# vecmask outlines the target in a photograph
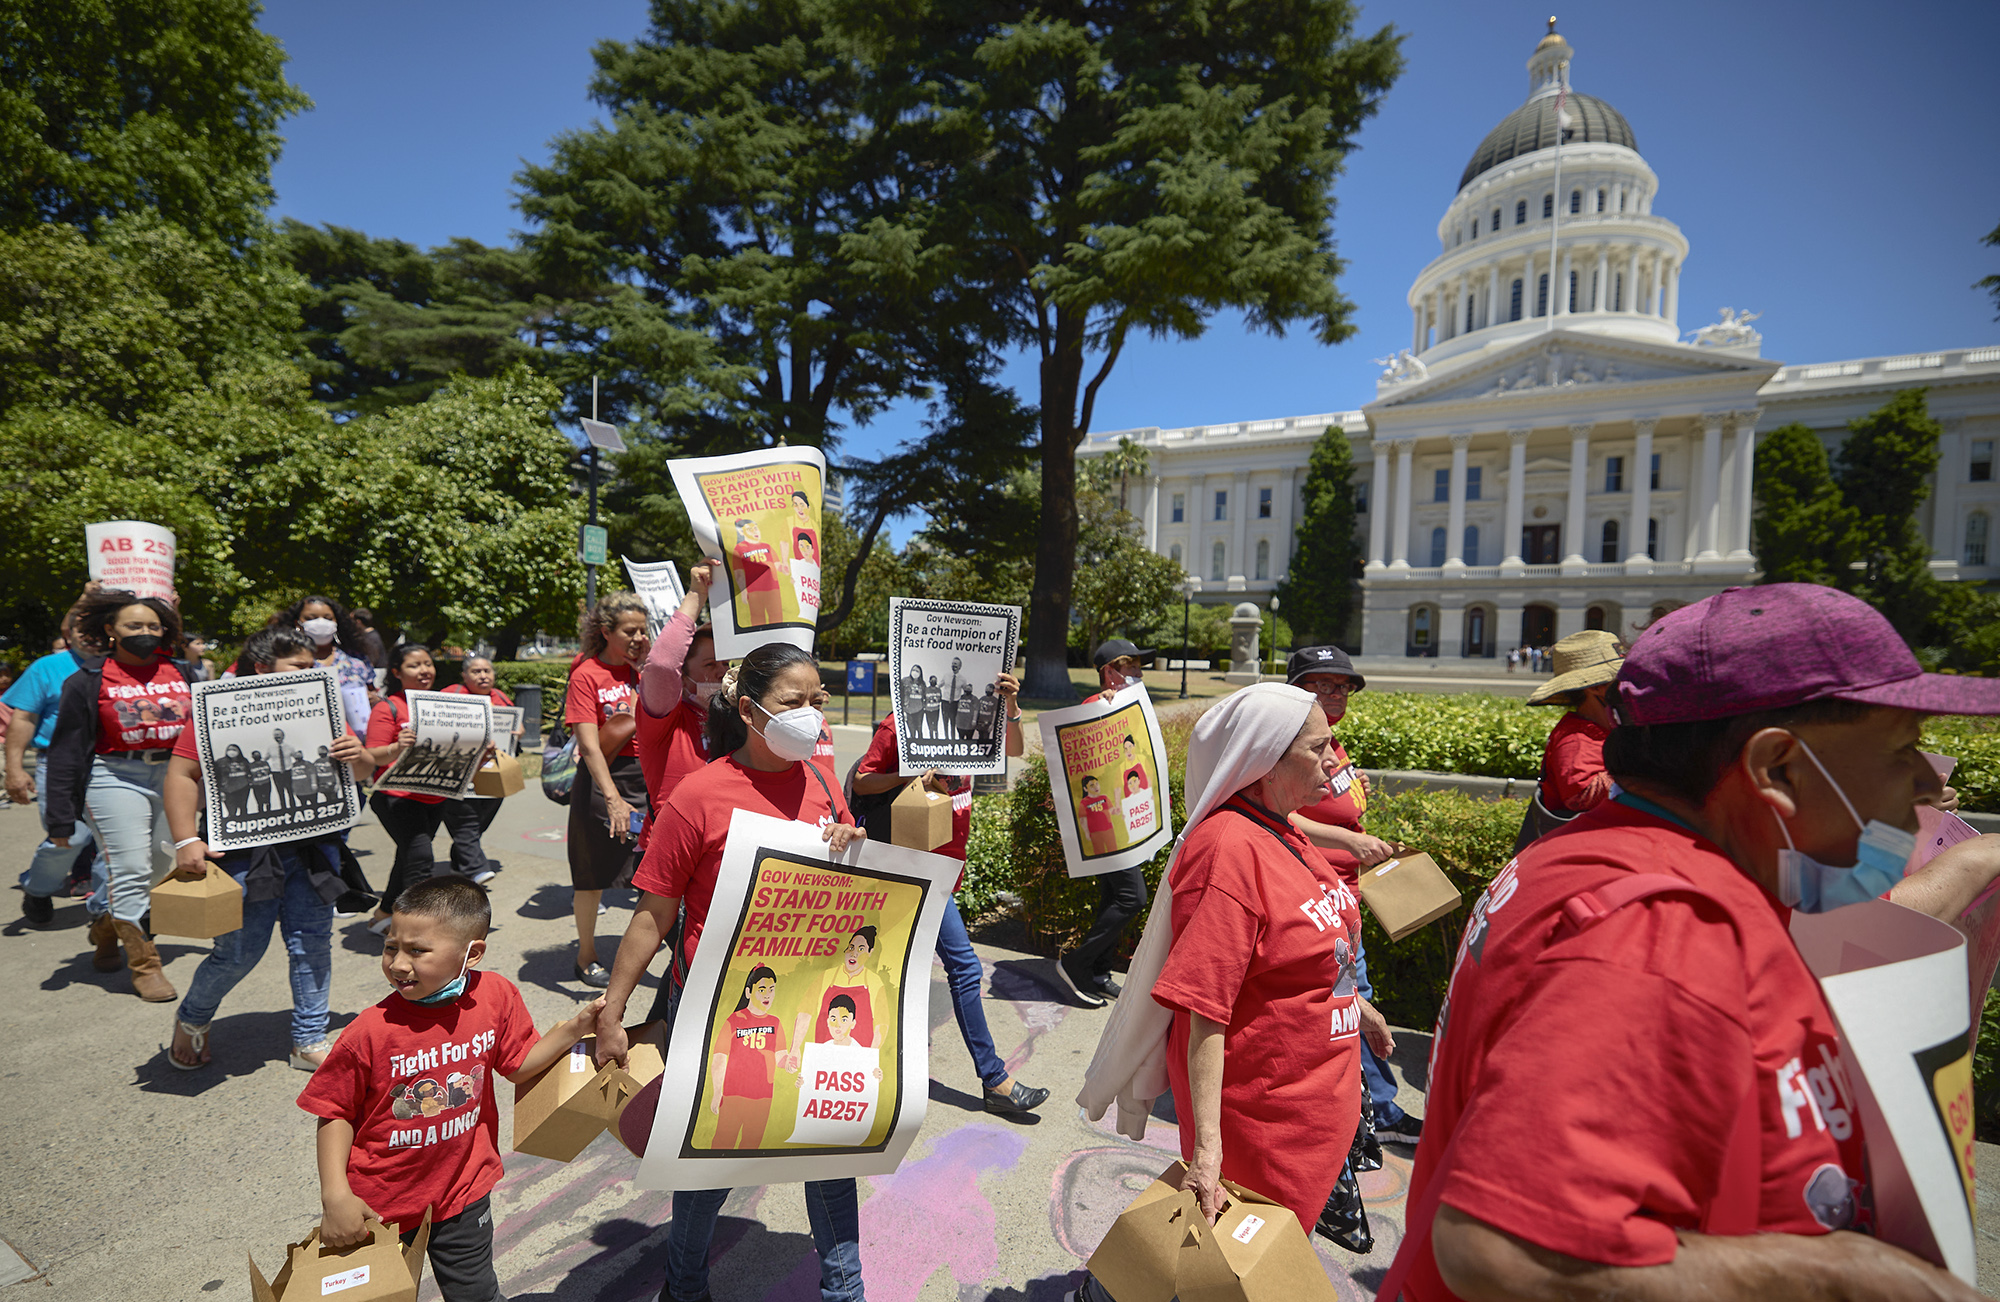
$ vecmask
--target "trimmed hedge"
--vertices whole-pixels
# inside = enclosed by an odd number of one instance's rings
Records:
[[[1560,707],[1529,707],[1521,699],[1469,693],[1449,695],[1377,692],[1370,690],[1351,696],[1346,716],[1335,726],[1335,733],[1355,762],[1365,768],[1419,770],[1503,778],[1537,778],[1548,735],[1563,712]]]

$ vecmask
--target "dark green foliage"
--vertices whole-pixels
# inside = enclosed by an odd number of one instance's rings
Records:
[[[1985,290],[1993,298],[1996,308],[1996,320],[2000,320],[2000,273],[1982,278],[1974,284],[1973,288]],[[1990,247],[2000,247],[2000,225],[1986,235],[1981,242]]]
[[[1778,428],[1761,440],[1755,454],[1756,499],[1753,520],[1756,552],[1767,582],[1803,582],[1837,587],[1848,576],[1845,566],[1855,514],[1844,505],[1824,445],[1808,427],[1795,423]]]
[[[1928,623],[1936,603],[1935,586],[1928,573],[1929,549],[1918,529],[1917,511],[1929,493],[1927,478],[1936,470],[1942,425],[1928,415],[1923,389],[1902,390],[1884,407],[1850,423],[1850,432],[1837,455],[1835,477],[1844,502],[1855,513],[1850,549],[1863,568],[1854,573],[1848,589],[1876,605],[1908,640],[1916,640]]]
[[[1299,645],[1334,644],[1344,639],[1354,604],[1362,558],[1360,545],[1355,538],[1355,509],[1350,442],[1343,428],[1337,422],[1321,434],[1310,453],[1303,493],[1304,502],[1289,571],[1277,589],[1283,611],[1304,640]]]

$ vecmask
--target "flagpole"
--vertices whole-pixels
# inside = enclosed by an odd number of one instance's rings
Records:
[[[1568,294],[1566,279],[1559,276],[1558,261],[1558,229],[1565,200],[1560,188],[1561,152],[1564,131],[1563,124],[1567,91],[1567,60],[1558,65],[1559,92],[1554,116],[1556,131],[1549,272],[1550,293],[1547,305],[1547,323],[1545,332],[1553,332],[1557,309],[1557,293]]]

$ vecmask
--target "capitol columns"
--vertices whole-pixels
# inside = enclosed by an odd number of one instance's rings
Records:
[[[1705,413],[1698,417],[1703,429],[1699,466],[1698,496],[1693,522],[1698,530],[1699,546],[1694,559],[1699,563],[1721,559],[1718,544],[1721,444],[1724,415],[1720,413]]]
[[[1628,249],[1627,264],[1619,307],[1621,311],[1632,314],[1638,314],[1639,250],[1635,244]]]
[[[1449,475],[1448,518],[1444,570],[1464,569],[1463,546],[1466,506],[1467,449],[1472,435],[1468,432],[1454,432],[1449,437],[1451,455]]]
[[[1390,442],[1378,437],[1371,440],[1373,456],[1373,476],[1370,487],[1369,534],[1367,572],[1377,572],[1387,567],[1387,522],[1392,504],[1389,471]]]
[[[1517,576],[1523,566],[1521,550],[1524,525],[1525,447],[1531,431],[1527,429],[1512,429],[1507,432],[1509,451],[1502,545],[1504,558],[1501,564],[1503,577]]]
[[[1561,563],[1564,574],[1583,573],[1588,564],[1584,551],[1589,457],[1589,439],[1593,424],[1589,421],[1569,425],[1571,441],[1565,532],[1566,551]]]
[[[1627,552],[1625,561],[1627,573],[1650,574],[1653,563],[1647,549],[1650,514],[1652,444],[1657,418],[1647,417],[1634,420],[1635,440],[1632,474],[1631,513],[1627,531]]]
[[[1412,499],[1413,463],[1415,436],[1395,439],[1397,451],[1395,516],[1391,543],[1393,551],[1391,569],[1409,569],[1408,554]]]
[[[1754,458],[1757,421],[1761,414],[1761,408],[1733,412],[1735,443],[1734,450],[1735,466],[1733,511],[1730,523],[1730,549],[1727,559],[1748,569],[1755,563],[1750,549],[1753,508]]]

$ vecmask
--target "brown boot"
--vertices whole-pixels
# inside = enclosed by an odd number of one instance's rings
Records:
[[[87,936],[96,947],[91,961],[94,969],[101,972],[116,972],[124,965],[120,954],[118,934],[111,916],[107,913],[92,919]]]
[[[134,992],[147,1002],[164,1002],[177,998],[176,991],[163,975],[161,962],[156,950],[137,923],[119,920],[114,923],[118,939],[123,943]]]

